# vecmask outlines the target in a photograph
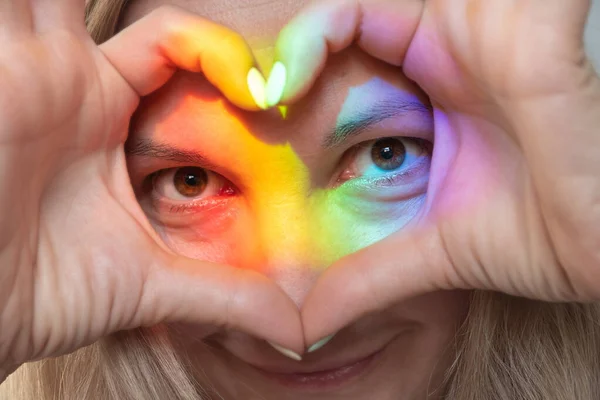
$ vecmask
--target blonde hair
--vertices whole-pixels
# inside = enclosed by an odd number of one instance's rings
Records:
[[[553,304],[512,297],[492,292],[472,292],[468,316],[459,331],[451,349],[455,361],[446,373],[443,387],[435,391],[435,397],[455,400],[600,400],[600,306],[596,304]],[[15,372],[0,388],[0,400],[70,400],[93,399],[119,400],[180,399],[198,400],[204,397],[203,389],[195,379],[188,361],[176,348],[165,326],[115,334],[70,355],[27,364]],[[127,0],[89,0],[86,5],[86,22],[93,39],[99,44],[114,35]]]

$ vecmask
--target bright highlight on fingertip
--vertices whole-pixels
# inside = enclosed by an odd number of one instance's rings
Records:
[[[285,66],[282,62],[278,61],[273,65],[273,67],[266,85],[266,103],[268,107],[272,107],[276,105],[280,102],[284,92],[285,86],[287,82],[287,71]]]
[[[281,346],[271,342],[266,342],[268,343],[276,350],[283,355],[289,358],[297,361],[301,361],[302,357],[298,354],[292,351]]]
[[[268,107],[266,103],[266,82],[264,77],[257,68],[253,67],[250,70],[247,76],[247,82],[248,88],[255,102],[260,109],[266,110]]]
[[[314,352],[320,349],[330,342],[333,338],[334,334],[331,335],[326,337],[322,339],[308,348],[307,352],[310,353]]]

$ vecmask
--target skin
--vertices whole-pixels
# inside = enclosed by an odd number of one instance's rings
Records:
[[[112,332],[164,322],[187,322],[237,330],[278,343],[298,353],[322,337],[358,320],[360,316],[425,292],[459,288],[489,289],[542,300],[599,301],[598,161],[600,114],[600,80],[583,54],[582,35],[589,0],[466,1],[319,1],[302,16],[322,22],[308,33],[293,22],[287,30],[322,47],[328,35],[339,39],[338,51],[357,39],[362,49],[398,66],[425,90],[436,108],[436,149],[454,150],[434,155],[424,216],[388,239],[348,257],[324,272],[298,312],[298,306],[273,280],[253,270],[192,260],[171,251],[155,232],[133,194],[122,150],[130,120],[140,98],[163,86],[178,68],[203,73],[236,105],[246,110],[258,110],[245,86],[230,86],[229,81],[243,82],[254,57],[241,36],[181,10],[165,9],[154,12],[99,48],[90,41],[83,25],[83,0],[39,0],[35,2],[9,1],[0,2],[0,87],[0,157],[2,168],[0,187],[0,380],[24,362],[67,353]],[[329,54],[322,50],[302,60],[304,75],[292,77],[283,101],[293,103],[315,80]],[[352,24],[328,24],[321,7],[330,7],[329,18],[339,12],[355,17]],[[21,171],[31,171],[26,181]],[[228,79],[218,79],[227,70]]]
[[[128,165],[137,196],[155,229],[174,251],[189,257],[261,272],[277,284],[299,307],[322,272],[334,261],[402,228],[417,214],[424,203],[428,171],[418,172],[418,180],[404,182],[403,195],[384,202],[382,189],[346,190],[334,181],[354,164],[350,152],[362,143],[385,137],[417,137],[433,141],[432,117],[427,98],[394,67],[375,60],[354,48],[332,59],[319,82],[302,102],[290,107],[285,121],[276,110],[254,114],[232,108],[201,76],[181,72],[156,93],[142,102],[130,135]],[[202,344],[198,339],[207,333],[187,324],[172,329],[183,351],[194,359],[198,378],[226,399],[259,398],[270,399],[367,399],[422,399],[439,386],[452,357],[451,343],[468,307],[466,292],[439,292],[411,298],[385,311],[357,320],[337,334],[326,350],[307,355],[300,364],[285,358],[262,341],[246,333],[226,331],[211,333]],[[271,64],[277,31],[304,5],[303,1],[290,1],[265,14],[263,3],[255,2],[241,9],[239,1],[166,2],[141,0],[132,2],[124,16],[127,25],[163,4],[174,4],[238,30],[244,37],[257,39],[249,41],[262,66]],[[209,191],[194,198],[171,201],[163,194],[174,189],[172,180],[160,180],[159,189],[143,189],[143,183],[151,173],[170,168],[201,165],[177,162],[135,151],[136,143],[152,141],[205,157],[211,170],[226,178],[239,190],[234,196],[221,196]],[[308,370],[327,360],[358,360],[386,346],[383,354],[364,376],[334,390],[292,390],[265,377],[253,367]],[[390,118],[329,149],[321,144],[338,123],[366,112],[381,98],[413,99],[422,103],[424,110]],[[198,204],[202,206],[173,213],[170,205]]]
[[[292,103],[308,89],[330,52],[342,50],[355,38],[363,50],[402,68],[407,75],[425,90],[434,103],[437,146],[431,172],[426,212],[408,228],[369,248],[347,257],[327,271],[304,304],[303,319],[307,341],[312,343],[366,313],[381,309],[414,295],[440,289],[487,289],[547,301],[597,301],[600,269],[600,223],[598,219],[598,162],[600,147],[600,80],[584,51],[583,33],[590,0],[562,1],[408,1],[324,1],[312,3],[283,30],[277,43],[277,58],[289,65],[290,76],[281,102]],[[398,39],[394,41],[376,40],[385,34]],[[389,254],[397,251],[404,255],[401,262]],[[366,268],[366,261],[376,260],[374,268]],[[330,304],[326,310],[319,306],[324,302]],[[310,32],[303,41],[300,32]],[[388,27],[383,34],[378,26]]]
[[[0,100],[2,131],[0,158],[7,171],[19,171],[28,165],[39,172],[33,182],[22,185],[5,173],[1,181],[0,209],[12,211],[1,214],[1,307],[0,376],[2,380],[23,362],[68,353],[111,332],[170,321],[187,322],[241,330],[301,352],[305,346],[297,306],[270,279],[253,271],[193,260],[176,254],[164,245],[146,218],[132,190],[123,149],[131,118],[141,96],[151,93],[168,81],[178,69],[202,73],[242,109],[258,110],[249,91],[244,85],[230,86],[230,81],[244,81],[254,57],[239,34],[179,9],[164,9],[154,13],[99,48],[91,41],[83,25],[83,2],[66,0],[58,2],[2,3],[1,37],[6,49],[0,54],[4,92]],[[38,74],[39,65],[45,65],[47,73]],[[232,79],[222,79],[222,72],[227,70]],[[115,243],[115,232],[126,238]],[[223,65],[223,59],[239,61]]]

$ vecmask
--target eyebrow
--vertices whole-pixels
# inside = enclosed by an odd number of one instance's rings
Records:
[[[412,113],[420,113],[431,119],[432,107],[422,103],[415,98],[410,99],[395,97],[389,97],[378,101],[372,105],[369,109],[356,113],[349,119],[339,122],[333,131],[326,136],[323,142],[323,147],[327,148],[331,148],[341,144],[348,139],[360,134],[374,125],[391,118]]]
[[[324,139],[322,146],[327,149],[338,146],[350,138],[359,135],[374,125],[391,118],[412,113],[419,113],[430,118],[433,107],[422,103],[416,99],[409,99],[393,97],[377,101],[368,109],[355,114],[350,119],[340,122]],[[180,163],[186,163],[211,168],[211,163],[198,152],[179,148],[147,138],[142,138],[126,143],[125,153],[130,156],[136,156],[160,159]]]
[[[154,158],[180,163],[188,163],[194,165],[199,165],[208,167],[212,164],[204,157],[195,151],[186,150],[162,143],[147,138],[143,138],[127,143],[125,148],[125,152],[127,155]]]

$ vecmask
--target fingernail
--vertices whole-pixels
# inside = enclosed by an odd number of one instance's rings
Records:
[[[247,76],[247,84],[250,92],[257,106],[264,110],[268,108],[266,104],[266,82],[263,76],[257,68],[253,67],[249,72]]]
[[[271,342],[268,342],[272,347],[283,355],[289,358],[297,361],[301,361],[302,357],[298,354],[290,350]]]
[[[307,352],[310,353],[314,352],[320,349],[330,342],[335,335],[336,334],[332,334],[332,335],[326,337],[322,339],[308,348]]]
[[[281,100],[285,87],[287,79],[287,71],[285,66],[281,61],[277,61],[273,66],[266,85],[266,103],[268,107],[272,107],[278,104]]]

